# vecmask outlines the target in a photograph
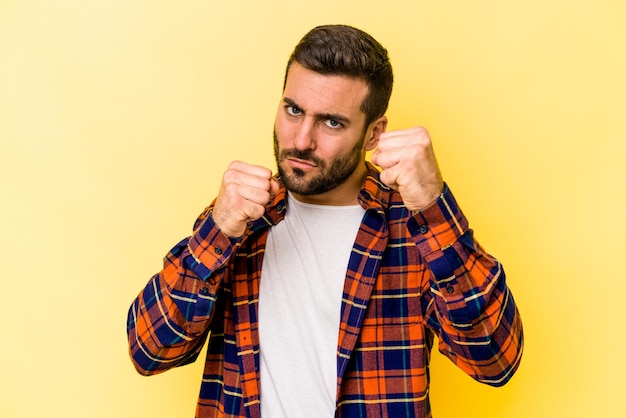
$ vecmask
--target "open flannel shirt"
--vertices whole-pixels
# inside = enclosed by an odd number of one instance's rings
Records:
[[[368,163],[369,173],[357,199],[366,210],[350,256],[343,293],[337,353],[336,417],[431,417],[429,398],[429,356],[436,335],[440,351],[475,380],[500,387],[510,379],[520,363],[523,341],[522,324],[500,263],[484,251],[475,240],[466,220],[448,187],[433,205],[415,214],[406,209],[399,193],[380,183],[377,169]],[[197,408],[196,417],[260,417],[258,303],[262,261],[269,228],[282,220],[286,210],[286,190],[282,187],[263,217],[250,223],[242,239],[231,240],[217,228],[211,216],[212,207],[207,208],[195,223],[193,235],[177,244],[165,257],[163,270],[152,278],[129,309],[127,329],[132,360],[139,373],[150,375],[195,361],[208,336],[209,342]],[[299,371],[293,370],[295,380]]]

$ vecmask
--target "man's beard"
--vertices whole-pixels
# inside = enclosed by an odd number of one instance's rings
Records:
[[[345,182],[352,174],[361,162],[361,154],[364,141],[365,135],[357,143],[348,154],[342,157],[332,160],[329,165],[324,161],[315,156],[312,149],[300,150],[293,148],[279,151],[278,141],[276,133],[274,130],[274,153],[278,170],[278,173],[288,190],[293,193],[305,196],[318,195],[330,191]],[[281,166],[281,162],[290,157],[313,162],[321,172],[317,175],[309,180],[305,180],[306,173],[302,170],[296,168],[292,168],[293,174],[287,175]]]

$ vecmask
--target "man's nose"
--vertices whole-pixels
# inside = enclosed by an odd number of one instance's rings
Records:
[[[298,126],[294,134],[294,147],[301,150],[311,149],[315,149],[315,124],[313,119],[304,117],[302,121]]]

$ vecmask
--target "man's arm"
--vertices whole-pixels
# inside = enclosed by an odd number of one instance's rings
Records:
[[[428,326],[438,335],[440,351],[474,379],[493,386],[502,386],[510,379],[520,363],[523,346],[523,332],[521,319],[510,290],[507,285],[503,267],[495,258],[486,253],[474,238],[473,233],[447,186],[443,193],[431,206],[416,214],[408,223],[408,228],[431,273],[428,283],[424,283],[422,307]]]
[[[415,213],[407,225],[423,258],[428,265],[432,276],[425,287],[421,305],[428,324],[439,337],[440,351],[475,379],[494,386],[500,386],[507,382],[519,365],[523,344],[523,334],[520,316],[505,279],[505,273],[500,263],[484,251],[475,240],[467,222],[451,193],[442,180],[428,131],[420,126],[410,129],[381,133],[377,149],[372,156],[372,161],[383,169],[379,178],[391,187],[399,191],[407,208]]]
[[[192,236],[181,241],[165,256],[163,269],[151,279],[132,304],[128,312],[127,329],[131,359],[139,373],[146,375],[155,374],[194,361],[202,347],[215,312],[215,306],[224,272],[224,268],[233,250],[231,242],[215,225],[208,208],[196,222],[197,228]]]
[[[163,269],[151,279],[130,307],[127,323],[127,330],[131,357],[137,370],[143,374],[154,374],[194,361],[201,349],[215,315],[221,316],[223,312],[215,312],[215,306],[226,267],[231,254],[235,251],[235,244],[246,229],[247,223],[263,215],[266,204],[279,187],[270,170],[266,168],[236,161],[231,163],[223,176],[218,195],[213,203],[195,222],[193,235],[177,244],[165,257]]]

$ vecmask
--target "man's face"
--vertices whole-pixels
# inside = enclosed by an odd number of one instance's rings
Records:
[[[368,87],[363,80],[336,75],[321,75],[294,62],[289,70],[282,99],[276,117],[274,132],[274,151],[279,172],[288,190],[299,196],[318,196],[332,191],[342,186],[352,193],[355,185],[360,187],[361,177],[365,169],[363,162],[367,145],[365,140],[366,136],[371,135],[371,129],[365,126],[366,118],[360,107],[368,92]]]

